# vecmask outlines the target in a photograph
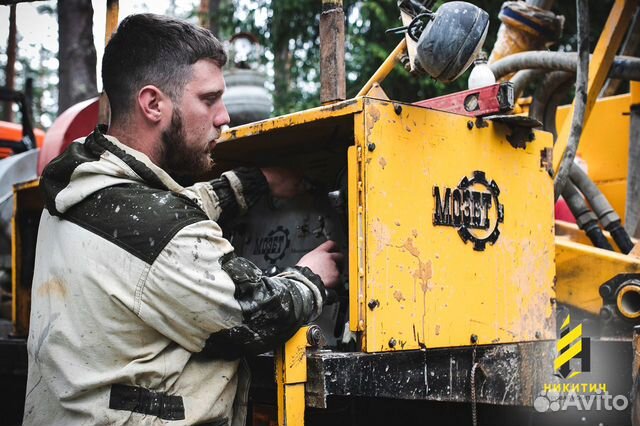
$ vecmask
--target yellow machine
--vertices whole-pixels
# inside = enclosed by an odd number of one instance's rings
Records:
[[[317,186],[337,193],[346,218],[342,247],[349,253],[341,315],[348,325],[334,336],[326,325],[304,327],[277,351],[250,360],[254,378],[251,393],[252,425],[352,424],[516,424],[572,424],[577,417],[549,417],[570,390],[594,398],[603,392],[627,397],[627,404],[613,424],[627,424],[631,383],[631,331],[640,316],[640,256],[594,247],[577,226],[554,220],[554,179],[569,142],[576,105],[561,108],[557,116],[559,134],[555,146],[552,133],[534,129],[534,120],[503,113],[468,115],[488,91],[465,92],[446,99],[459,108],[389,101],[379,84],[405,53],[414,67],[421,42],[406,36],[356,97],[324,106],[230,129],[224,133],[215,153],[218,172],[240,165],[295,167]],[[630,94],[595,101],[639,1],[616,0],[590,63],[584,130],[578,155],[587,162],[589,174],[618,211],[624,212],[628,177],[630,112],[640,104],[640,84],[632,82]],[[307,204],[298,204],[281,214],[281,218],[302,217],[298,226],[257,223],[232,241],[238,252],[266,262],[261,267],[277,266],[288,250],[303,254],[303,243],[332,236],[325,217]],[[29,260],[28,224],[19,220],[20,214],[35,216],[40,208],[33,184],[17,186],[14,249],[14,326],[19,335],[28,329]],[[272,200],[264,204],[272,213],[284,210]],[[279,245],[262,244],[277,235]],[[401,13],[410,33],[412,19]],[[602,418],[595,415],[584,422],[600,422]]]
[[[328,183],[344,166],[348,171],[349,328],[357,337],[356,352],[312,350],[300,356],[313,341],[305,328],[276,353],[278,425],[304,424],[306,407],[331,409],[330,398],[364,399],[360,406],[375,413],[380,406],[395,407],[388,399],[471,403],[473,423],[477,422],[476,402],[490,404],[489,424],[499,424],[499,406],[533,407],[550,390],[583,389],[585,396],[597,389],[629,395],[630,383],[614,383],[609,377],[628,369],[627,358],[601,354],[603,346],[614,352],[631,354],[630,334],[612,343],[604,333],[592,343],[589,315],[616,311],[624,320],[640,317],[640,282],[632,282],[640,269],[639,258],[593,247],[575,225],[553,221],[553,170],[557,170],[569,135],[572,108],[561,109],[558,115],[559,142],[555,147],[551,133],[525,130],[515,120],[470,119],[464,116],[389,100],[378,85],[408,46],[404,40],[355,99],[232,129],[218,146],[217,159],[223,168],[240,163],[298,166],[314,179]],[[637,2],[616,1],[591,61],[588,86],[587,123],[579,154],[589,165],[590,174],[617,209],[624,211],[629,139],[629,110],[638,100],[638,84],[632,84],[632,94],[595,101]],[[309,423],[322,412],[314,410],[305,416]],[[599,141],[605,133],[612,142],[604,147]],[[617,294],[613,299],[602,292],[605,286]],[[575,371],[574,359],[581,359],[581,371]],[[383,421],[372,413],[365,422]],[[512,138],[524,135],[526,142],[514,143]],[[423,409],[401,405],[406,412]],[[548,418],[541,417],[540,424],[552,424]],[[609,365],[618,363],[618,371],[613,373]],[[260,420],[260,403],[253,413]]]

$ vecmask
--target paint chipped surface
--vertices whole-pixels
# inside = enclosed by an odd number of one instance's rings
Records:
[[[377,256],[381,254],[385,248],[391,244],[391,235],[389,230],[387,226],[383,224],[380,220],[377,220],[373,223],[372,232],[375,240],[376,246],[374,255]]]
[[[418,269],[415,270],[413,275],[420,283],[421,288],[423,292],[426,292],[434,287],[430,282],[432,275],[432,265],[431,261],[423,262],[419,261]]]
[[[402,247],[418,260],[418,268],[413,272],[412,276],[418,281],[423,292],[426,292],[434,287],[430,281],[433,273],[432,268],[432,261],[423,262],[420,256],[420,252],[416,246],[415,248],[414,242],[412,238],[407,238],[407,239]],[[417,232],[414,229],[413,233],[417,236]]]
[[[406,300],[404,296],[400,290],[396,290],[395,292],[394,290],[393,296],[398,302],[402,302],[402,301]]]
[[[387,163],[384,157],[380,157],[380,158],[378,162],[382,169],[384,170],[385,166],[386,168]]]

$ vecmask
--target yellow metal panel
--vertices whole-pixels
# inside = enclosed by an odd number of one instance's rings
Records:
[[[468,118],[402,104],[399,116],[393,103],[368,99],[365,103],[366,146],[365,153],[366,297],[366,352],[469,345],[471,336],[476,335],[478,344],[554,338],[553,297],[554,260],[553,195],[552,179],[541,165],[541,152],[552,145],[551,135],[536,131],[536,139],[524,149],[514,149],[506,139],[507,127],[489,122],[485,128],[468,128]],[[485,251],[474,251],[471,243],[465,244],[454,227],[433,225],[434,203],[434,186],[456,188],[464,177],[471,177],[475,170],[484,171],[488,180],[494,180],[500,188],[499,202],[504,206],[504,223],[500,224],[500,236],[494,245],[487,245]]]
[[[634,257],[596,248],[573,242],[560,239],[556,239],[556,266],[557,272],[556,295],[558,302],[565,303],[595,314],[599,313],[602,304],[602,300],[599,294],[599,287],[605,282],[621,273],[640,273],[640,260]]]
[[[302,327],[286,343],[276,350],[275,360],[278,415],[278,426],[301,426],[304,424],[305,402],[305,383],[307,378],[306,361],[307,333],[310,327]]]
[[[631,102],[632,105],[640,104],[640,82],[630,82],[630,90],[632,99]]]
[[[305,123],[313,122],[335,117],[349,115],[361,110],[362,106],[362,99],[350,99],[344,101],[303,111],[289,114],[257,122],[231,128],[222,133],[221,137],[218,142],[220,144],[227,143],[232,141],[238,139],[289,127]]]
[[[348,176],[349,238],[350,243],[348,256],[349,266],[349,323],[351,331],[358,331],[362,329],[359,327],[360,315],[360,306],[363,296],[362,292],[364,287],[360,285],[362,266],[361,268],[362,261],[359,255],[362,244],[362,231],[360,218],[362,213],[362,209],[358,184],[361,180],[359,170],[358,156],[357,152],[362,148],[349,147],[347,154],[348,160]]]
[[[628,166],[629,132],[630,121],[629,114],[631,98],[629,94],[599,99],[594,107],[593,112],[583,131],[578,151],[578,155],[586,162],[589,176],[597,183],[610,180],[626,179]],[[556,117],[559,129],[567,119],[569,106],[559,107]],[[623,213],[619,209],[617,213]],[[624,211],[624,201],[622,205]]]
[[[592,110],[603,84],[606,79],[616,53],[625,35],[625,34],[640,0],[616,0],[612,8],[595,48],[590,62],[588,74],[588,92],[587,103],[585,111],[584,122],[588,122]],[[554,147],[553,160],[553,167],[557,174],[559,164],[563,157],[567,146],[571,128],[571,120],[566,120],[558,133],[558,137]],[[573,116],[575,101],[573,102],[569,116]]]

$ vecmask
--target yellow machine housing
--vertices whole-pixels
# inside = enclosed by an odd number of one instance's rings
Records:
[[[350,328],[361,333],[362,351],[370,352],[517,342],[555,338],[554,301],[554,255],[553,184],[547,170],[551,135],[535,131],[524,149],[514,147],[506,138],[512,132],[506,125],[489,121],[477,122],[461,116],[373,98],[358,98],[233,129],[217,147],[216,158],[222,168],[249,161],[259,165],[297,166],[316,179],[329,179],[348,162]]]

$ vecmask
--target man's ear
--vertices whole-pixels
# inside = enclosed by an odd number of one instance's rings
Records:
[[[167,112],[169,100],[167,96],[159,89],[156,86],[150,85],[145,86],[138,92],[137,101],[139,108],[143,116],[149,121],[153,123],[159,123]]]

